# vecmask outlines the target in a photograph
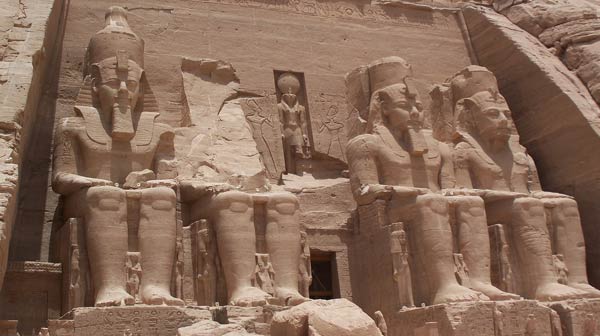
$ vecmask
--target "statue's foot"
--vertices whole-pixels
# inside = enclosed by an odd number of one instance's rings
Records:
[[[276,291],[276,296],[281,299],[282,299],[286,306],[294,306],[310,300],[310,299],[301,295],[297,290],[282,288],[277,288]]]
[[[120,306],[127,305],[131,305],[135,304],[135,299],[123,289],[119,288],[111,288],[109,289],[103,289],[99,290],[96,297],[95,306],[97,307]]]
[[[488,283],[478,281],[471,279],[471,288],[476,291],[483,293],[486,296],[495,301],[508,300],[516,300],[521,299],[519,295],[502,291]]]
[[[246,287],[236,290],[232,295],[230,301],[231,305],[247,307],[258,306],[263,306],[267,304],[267,298],[272,296],[258,288],[254,287]]]
[[[489,297],[481,293],[457,284],[452,284],[447,286],[440,288],[437,292],[434,299],[433,304],[437,304],[455,302],[474,301],[478,301],[489,300]]]
[[[184,306],[184,302],[181,300],[172,296],[168,291],[162,288],[153,286],[145,286],[141,291],[141,298],[143,303],[150,305],[156,305],[179,306]]]
[[[543,284],[538,287],[535,292],[535,299],[542,301],[558,301],[570,299],[574,299],[586,297],[588,293],[582,290],[578,289],[568,286],[557,283],[546,283],[548,284]]]
[[[597,289],[587,283],[569,283],[568,286],[576,289],[581,290],[587,293],[587,297],[591,298],[595,298],[600,297],[600,290]]]

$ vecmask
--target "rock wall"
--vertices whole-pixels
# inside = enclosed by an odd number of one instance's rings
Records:
[[[35,175],[42,177],[47,176],[49,154],[44,159],[47,165],[35,168],[29,161],[32,147],[49,147],[50,142],[40,143],[37,131],[47,126],[44,120],[48,111],[47,100],[52,81],[48,81],[52,73],[56,74],[53,62],[57,55],[55,46],[60,45],[61,34],[59,30],[64,4],[62,0],[50,1],[9,0],[0,3],[0,287],[1,289],[9,255],[9,243],[13,236],[26,236],[30,232],[21,232],[21,225],[14,225],[17,209],[17,200],[34,199],[46,201],[27,186],[33,181],[28,179],[18,185],[17,181]],[[40,223],[35,227],[29,227],[33,230],[40,229]],[[46,181],[40,181],[47,187]],[[27,189],[19,193],[18,189]],[[32,248],[39,251],[39,246]]]

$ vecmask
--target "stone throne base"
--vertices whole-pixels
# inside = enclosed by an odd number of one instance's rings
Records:
[[[521,336],[596,336],[600,331],[600,299],[582,299],[557,302],[543,303],[534,300],[469,302],[437,305],[417,308],[406,308],[398,312],[387,320],[389,336]]]
[[[224,326],[236,327],[261,335],[269,335],[270,321],[274,313],[287,308],[275,306],[253,307],[219,306],[215,307],[199,306],[177,307],[141,305],[113,307],[82,307],[73,309],[59,320],[48,320],[48,327],[49,335],[54,336],[179,336],[180,329],[202,321],[220,323]]]

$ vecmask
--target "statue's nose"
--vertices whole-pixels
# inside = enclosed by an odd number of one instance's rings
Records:
[[[120,85],[118,92],[120,96],[126,94],[128,94],[128,90],[126,85],[124,81],[122,81],[121,80]]]
[[[415,107],[413,107],[410,113],[410,116],[412,120],[416,120],[419,119],[419,110]]]

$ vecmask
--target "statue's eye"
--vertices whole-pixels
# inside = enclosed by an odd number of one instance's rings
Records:
[[[138,82],[134,80],[128,80],[127,83],[128,88],[132,90],[135,90],[137,88],[138,84]]]
[[[489,109],[486,111],[486,115],[490,117],[498,117],[500,113],[499,110],[495,109]]]
[[[503,113],[507,119],[511,119],[511,111],[509,110],[504,110]]]

